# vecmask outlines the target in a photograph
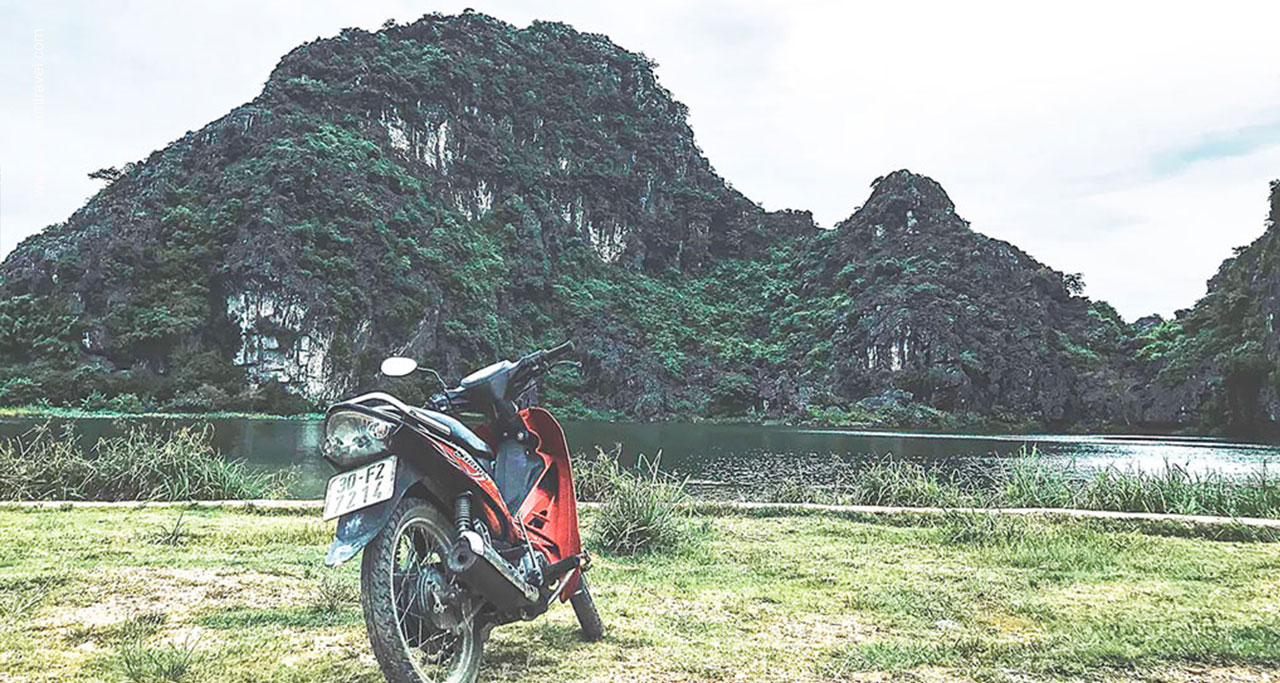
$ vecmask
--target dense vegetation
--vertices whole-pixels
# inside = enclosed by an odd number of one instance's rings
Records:
[[[73,432],[60,433],[46,424],[18,437],[0,437],[0,500],[79,500],[112,501],[260,499],[283,495],[287,487],[281,476],[249,471],[243,463],[226,459],[212,444],[212,426],[186,427],[173,430],[155,430],[136,425],[121,436],[99,439],[86,449]]]
[[[1249,434],[1280,431],[1280,293],[1280,180],[1271,184],[1270,211],[1266,233],[1250,245],[1238,248],[1234,257],[1226,260],[1209,284],[1209,293],[1190,310],[1180,311],[1174,320],[1147,320],[1138,355],[1146,374],[1153,379],[1148,412],[1178,415],[1204,429]]]
[[[821,487],[801,477],[783,477],[767,490],[745,496],[770,502],[957,508],[1043,508],[1280,519],[1280,472],[1264,467],[1240,477],[1217,471],[1193,472],[1169,462],[1158,472],[1110,467],[1094,470],[1083,476],[1062,464],[1053,464],[1026,452],[999,467],[985,471],[981,477],[966,476],[907,461],[885,460],[840,471]]]
[[[658,459],[641,458],[632,467],[622,466],[620,445],[609,451],[581,452],[574,455],[575,488],[579,500],[601,503],[590,532],[592,544],[623,554],[673,547],[689,534],[683,509],[692,499],[713,500],[734,497],[752,501],[955,508],[1046,508],[1270,518],[1280,518],[1280,471],[1264,466],[1242,477],[1215,471],[1193,472],[1171,463],[1156,473],[1110,467],[1081,475],[1080,471],[1036,457],[1034,450],[978,473],[949,471],[891,458],[837,469],[821,477],[783,473],[767,488],[699,487],[660,471]],[[133,424],[117,436],[89,441],[71,429],[57,430],[46,424],[17,437],[0,437],[0,501],[43,500],[223,500],[289,497],[290,474],[264,474],[227,457],[213,445],[211,424],[166,429]]]
[[[818,230],[807,212],[765,212],[720,179],[695,145],[683,108],[657,82],[649,59],[559,23],[535,22],[523,30],[471,11],[368,32],[354,29],[299,47],[282,59],[258,98],[117,173],[95,173],[109,184],[67,221],[25,241],[0,265],[0,405],[38,404],[116,410],[238,410],[296,412],[377,383],[376,362],[390,353],[412,354],[448,376],[569,337],[583,350],[584,372],[548,382],[541,400],[577,416],[653,418],[751,418],[944,428],[1143,422],[1261,430],[1276,419],[1255,407],[1274,403],[1274,376],[1255,389],[1264,359],[1275,365],[1275,335],[1235,293],[1183,321],[1130,327],[1107,304],[1079,297],[1080,278],[1055,271],[1012,246],[971,231],[937,182],[902,170],[878,179],[864,205],[833,231]],[[1215,358],[1194,380],[1212,388],[1204,401],[1186,403],[1144,393],[1155,372],[1177,388],[1206,352]],[[1233,325],[1249,327],[1252,344],[1236,349]],[[403,382],[391,387],[417,399],[427,387]],[[1258,268],[1276,268],[1259,254]]]

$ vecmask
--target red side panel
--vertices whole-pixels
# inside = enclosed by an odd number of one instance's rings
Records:
[[[533,544],[545,550],[551,562],[581,553],[581,545],[569,450],[563,430],[553,416],[545,409],[534,407],[520,412],[527,428],[538,436],[539,444],[537,451],[547,465],[533,489],[525,499],[516,514],[523,521]],[[578,572],[573,572],[561,594],[562,600],[566,600],[577,590]]]

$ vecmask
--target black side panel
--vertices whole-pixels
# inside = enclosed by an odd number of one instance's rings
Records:
[[[540,458],[526,451],[525,446],[509,438],[499,445],[494,477],[500,491],[509,510],[515,515],[521,503],[543,470],[544,464]]]
[[[494,457],[491,448],[478,436],[474,432],[458,419],[445,413],[423,409],[419,409],[414,412],[419,412],[439,424],[447,427],[447,431],[440,435],[466,448],[475,456],[490,459]],[[427,423],[427,427],[433,427],[431,423]]]

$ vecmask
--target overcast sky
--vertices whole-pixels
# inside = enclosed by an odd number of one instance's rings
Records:
[[[0,11],[0,252],[5,255],[25,236],[66,218],[100,186],[86,172],[137,160],[254,97],[280,57],[297,44],[353,26],[375,29],[389,17],[405,23],[431,11],[456,12],[470,6],[522,27],[534,19],[565,21],[656,59],[661,82],[688,106],[697,141],[721,175],[766,209],[810,209],[823,226],[832,226],[865,201],[873,178],[902,167],[938,179],[976,230],[1014,243],[1059,270],[1084,273],[1090,296],[1111,301],[1129,320],[1150,312],[1170,313],[1195,301],[1222,260],[1264,231],[1268,181],[1280,176],[1280,3],[1058,2],[977,3],[973,2],[702,2],[679,0],[553,2],[528,0],[451,2],[365,1],[38,2],[3,1]]]

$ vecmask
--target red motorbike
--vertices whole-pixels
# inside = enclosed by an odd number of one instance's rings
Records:
[[[361,602],[373,652],[390,683],[470,682],[478,675],[484,641],[494,626],[540,616],[557,600],[571,602],[586,640],[601,638],[603,627],[583,575],[590,563],[581,546],[569,450],[561,426],[547,410],[537,407],[519,410],[515,401],[542,375],[567,362],[571,342],[512,361],[502,361],[475,372],[450,389],[435,371],[422,368],[411,358],[388,358],[381,366],[385,376],[405,376],[419,369],[435,376],[445,390],[431,398],[427,408],[413,407],[384,392],[369,393],[331,405],[325,416],[322,454],[340,472],[328,482],[323,517],[339,520],[325,563],[334,567],[364,550],[361,569]],[[461,413],[483,413],[485,423],[474,432],[454,416]]]

